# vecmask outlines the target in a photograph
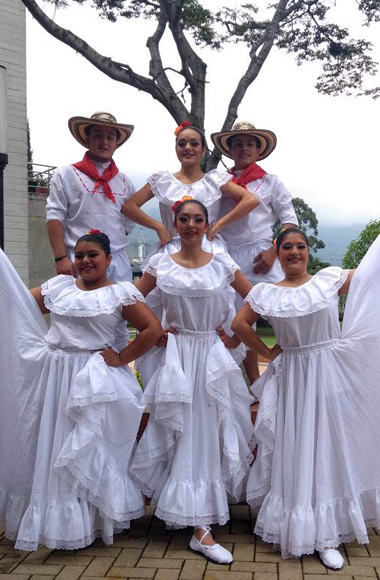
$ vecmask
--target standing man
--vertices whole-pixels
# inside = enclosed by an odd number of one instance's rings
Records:
[[[74,256],[74,249],[77,239],[91,229],[98,229],[107,234],[110,239],[113,259],[106,274],[114,281],[132,280],[132,275],[129,260],[126,252],[127,236],[135,225],[120,212],[123,204],[134,192],[134,187],[130,180],[118,170],[112,158],[116,149],[126,142],[133,132],[134,126],[118,123],[112,114],[104,112],[96,112],[90,118],[78,117],[70,118],[68,124],[70,132],[79,143],[87,149],[82,161],[58,169],[53,177],[47,202],[47,229],[55,260],[57,273],[75,275]]]
[[[285,277],[278,261],[273,243],[273,227],[277,217],[280,221],[282,229],[298,225],[290,194],[277,176],[266,173],[256,162],[269,156],[276,147],[277,139],[273,131],[256,129],[250,122],[239,122],[234,125],[231,131],[211,134],[212,142],[220,152],[234,161],[234,166],[230,172],[235,176],[234,182],[244,186],[259,199],[260,205],[243,218],[224,228],[222,234],[231,256],[239,266],[242,272],[253,285],[259,282],[267,282],[276,283]],[[259,372],[256,353],[248,351],[244,364],[249,380],[253,383],[259,376]],[[222,197],[221,215],[229,212],[234,205],[234,199]],[[242,299],[237,296],[236,303],[237,311],[242,305]]]

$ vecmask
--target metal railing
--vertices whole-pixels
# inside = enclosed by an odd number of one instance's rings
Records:
[[[44,193],[48,194],[51,180],[56,167],[30,162],[28,162],[28,193]]]

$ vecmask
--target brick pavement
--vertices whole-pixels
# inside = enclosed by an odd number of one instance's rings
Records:
[[[12,542],[8,541],[0,529],[0,580],[80,580],[144,579],[163,580],[327,580],[328,576],[334,575],[340,580],[380,579],[380,535],[370,529],[371,541],[366,547],[351,543],[341,549],[347,563],[342,571],[334,572],[326,569],[314,555],[299,559],[283,561],[279,554],[272,551],[271,546],[263,543],[252,535],[249,509],[246,505],[231,506],[231,521],[226,526],[213,526],[216,539],[233,552],[234,562],[229,566],[213,564],[187,549],[191,531],[166,532],[162,522],[153,516],[152,508],[148,507],[146,516],[133,523],[130,533],[117,535],[112,546],[106,546],[98,539],[91,547],[73,552],[43,548],[34,553],[15,551]]]

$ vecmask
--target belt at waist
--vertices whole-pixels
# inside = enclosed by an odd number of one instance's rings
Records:
[[[197,338],[209,338],[218,336],[218,333],[215,331],[196,331],[185,329],[180,329],[176,328],[177,334]]]
[[[283,353],[298,354],[303,354],[315,351],[323,350],[327,349],[332,348],[339,343],[339,339],[335,339],[327,341],[304,346],[297,346],[293,347],[285,346],[281,346]]]
[[[59,354],[92,354],[98,352],[99,352],[104,349],[96,349],[92,350],[88,349],[70,348],[63,348],[57,347],[48,343],[47,345],[50,350]],[[103,347],[106,348],[108,347]]]

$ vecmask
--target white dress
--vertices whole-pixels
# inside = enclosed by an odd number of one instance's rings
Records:
[[[214,330],[226,321],[230,306],[228,289],[237,267],[227,253],[218,253],[205,266],[195,269],[187,269],[175,263],[169,255],[158,254],[151,258],[146,271],[155,277],[161,296],[167,321],[179,334],[169,334],[167,349],[152,349],[150,355],[155,361],[155,371],[144,392],[143,401],[149,405],[150,417],[147,428],[140,441],[130,470],[156,507],[156,515],[170,524],[179,525],[223,524],[229,519],[228,496],[237,501],[243,496],[245,478],[252,459],[250,444],[253,431],[250,412],[251,399],[239,367]]]
[[[253,392],[261,400],[255,426],[255,439],[258,444],[258,456],[252,467],[247,486],[247,500],[253,507],[261,505],[254,530],[266,541],[279,546],[284,557],[299,556],[356,539],[361,543],[369,542],[365,524],[380,527],[380,286],[380,237],[368,252],[352,279],[341,333],[338,316],[338,291],[346,279],[347,272],[337,267],[325,268],[299,288],[286,288],[262,283],[255,286],[246,299],[251,308],[269,320],[275,330],[277,340],[284,352],[272,362],[262,377],[255,382]]]
[[[213,224],[218,219],[223,195],[219,189],[234,177],[225,171],[214,169],[207,173],[202,179],[190,184],[184,184],[167,171],[158,172],[149,177],[148,182],[151,186],[152,192],[158,201],[162,223],[173,237],[171,241],[163,247],[159,243],[155,244],[143,264],[143,270],[151,258],[158,252],[170,255],[179,251],[181,247],[180,239],[173,227],[174,218],[173,205],[185,196],[198,200],[207,208],[209,224]],[[157,287],[148,295],[146,300],[147,304],[161,322],[165,329],[168,325],[168,321],[164,318],[163,307]],[[210,242],[205,235],[202,242],[202,250],[215,254],[221,252],[227,252],[227,246],[219,234]],[[154,370],[148,365],[147,358],[143,357],[137,364],[143,384],[146,385]],[[235,314],[234,305],[236,292],[229,286],[230,308],[230,314],[225,326],[225,331],[231,335],[230,326]],[[239,358],[241,353],[246,351],[242,344],[237,351]]]
[[[144,300],[142,296],[128,281],[88,292],[77,288],[74,277],[61,275],[46,282],[42,288],[45,303],[51,314],[51,326],[49,331],[35,301],[20,279],[3,252],[0,252],[0,393],[0,518],[7,537],[16,540],[16,549],[36,550],[40,544],[52,548],[77,549],[92,543],[98,535],[107,543],[113,543],[113,533],[129,527],[131,519],[144,514],[144,497],[129,474],[129,466],[144,405],[141,401],[141,390],[129,367],[109,368],[97,351],[113,344],[115,329],[122,316],[122,307]]]

